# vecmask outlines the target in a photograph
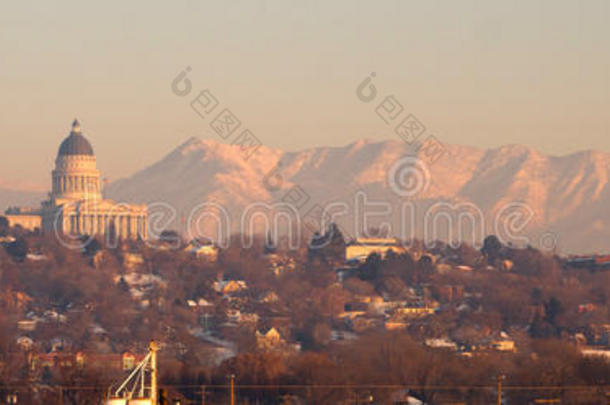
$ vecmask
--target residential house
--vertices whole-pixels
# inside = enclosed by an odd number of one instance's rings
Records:
[[[497,338],[492,340],[489,345],[492,348],[498,351],[515,352],[516,348],[514,340],[510,338],[510,336],[505,332],[500,332],[500,336]]]
[[[140,267],[145,263],[144,258],[140,253],[123,252],[123,264],[126,269],[130,271],[133,271]]]
[[[219,248],[210,241],[198,239],[194,239],[185,247],[184,251],[193,255],[199,259],[203,259],[209,261],[216,261],[218,257],[219,252]]]
[[[606,347],[600,347],[584,346],[580,348],[580,352],[583,356],[588,357],[596,357],[605,359],[610,362],[610,348]]]
[[[425,345],[432,348],[443,349],[447,349],[455,351],[457,351],[458,347],[458,345],[453,341],[446,337],[442,338],[434,338],[426,339],[425,341]]]
[[[255,334],[257,349],[267,351],[282,349],[286,346],[286,341],[282,337],[277,329],[272,327],[267,330],[262,332],[257,330]]]
[[[426,305],[422,306],[408,306],[396,309],[396,313],[406,316],[417,317],[421,317],[430,315],[434,314],[438,311],[438,307],[434,307]]]
[[[395,314],[394,315],[389,318],[389,319],[385,321],[384,326],[386,330],[392,331],[401,330],[405,330],[409,325],[409,323],[405,321],[403,317],[402,317]]]
[[[277,294],[273,291],[269,291],[261,295],[258,300],[260,304],[261,303],[268,304],[275,303],[279,301],[279,298]]]
[[[239,291],[246,290],[248,287],[246,282],[242,280],[226,280],[224,281],[216,281],[213,286],[215,291],[224,295],[234,293]]]

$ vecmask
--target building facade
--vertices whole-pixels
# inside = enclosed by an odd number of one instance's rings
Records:
[[[407,251],[406,247],[402,245],[399,241],[394,238],[357,238],[347,243],[345,250],[345,261],[357,260],[364,261],[371,253],[376,253],[383,257],[390,251],[392,251],[397,254],[401,254]]]
[[[45,233],[53,232],[74,235],[92,235],[122,239],[147,239],[147,205],[139,205],[119,203],[103,198],[101,180],[92,146],[83,135],[78,121],[74,120],[70,134],[61,142],[52,174],[52,185],[48,200],[44,201],[37,213],[27,209],[27,215],[23,215],[26,210],[17,208],[7,212],[6,216],[10,224],[19,224],[28,230],[32,224],[37,225]],[[27,225],[19,216],[28,218]],[[36,221],[31,219],[37,217]]]
[[[23,228],[28,230],[33,231],[37,229],[41,229],[41,217],[38,210],[30,208],[14,207],[6,210],[5,215],[7,219],[9,227],[19,226]]]

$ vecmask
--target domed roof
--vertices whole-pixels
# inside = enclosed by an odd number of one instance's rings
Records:
[[[85,155],[94,156],[93,148],[87,139],[82,135],[79,122],[75,119],[72,125],[72,129],[68,137],[64,139],[59,148],[58,156],[73,155]]]

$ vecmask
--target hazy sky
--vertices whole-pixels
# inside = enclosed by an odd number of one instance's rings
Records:
[[[4,4],[0,13],[0,131],[3,140],[0,155],[0,183],[34,184],[47,187],[59,143],[68,134],[72,119],[77,116],[98,157],[98,165],[105,176],[115,180],[153,163],[192,135],[221,140],[207,129],[209,122],[194,113],[188,104],[198,91],[209,88],[223,107],[228,107],[265,145],[293,150],[314,146],[347,144],[359,138],[398,139],[375,113],[375,103],[365,104],[356,97],[355,88],[371,72],[377,73],[374,83],[381,97],[392,94],[442,141],[484,147],[520,142],[556,155],[591,148],[610,152],[610,1],[357,1],[350,0],[296,1],[219,1],[153,2],[149,1],[59,2],[12,2]],[[171,81],[188,65],[194,93],[182,99],[171,92]]]

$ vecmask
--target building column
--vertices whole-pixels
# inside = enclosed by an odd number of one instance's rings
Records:
[[[69,229],[69,217],[64,215],[63,216],[63,212],[57,220],[53,213],[46,217],[48,230],[52,230],[54,232],[58,232],[62,234],[67,234]]]
[[[119,239],[125,239],[125,230],[124,226],[125,218],[123,215],[119,215],[118,220],[117,233],[117,237],[118,235]]]
[[[133,239],[137,239],[138,237],[138,217],[134,215],[131,215],[129,218],[129,222],[131,226],[131,238]]]
[[[106,236],[108,232],[109,228],[108,216],[105,213],[102,218],[103,224],[103,231],[102,231],[104,236]]]
[[[130,236],[129,229],[129,219],[128,215],[124,215],[123,218],[123,235],[124,239],[129,239],[129,234]]]
[[[116,217],[114,216],[110,216],[109,214],[108,221],[109,221],[108,228],[108,232],[110,236],[112,232],[113,233],[115,234],[111,236],[117,237],[116,221]]]
[[[120,234],[119,217],[117,216],[113,216],[112,222],[114,230],[114,235],[116,239],[120,239]]]

